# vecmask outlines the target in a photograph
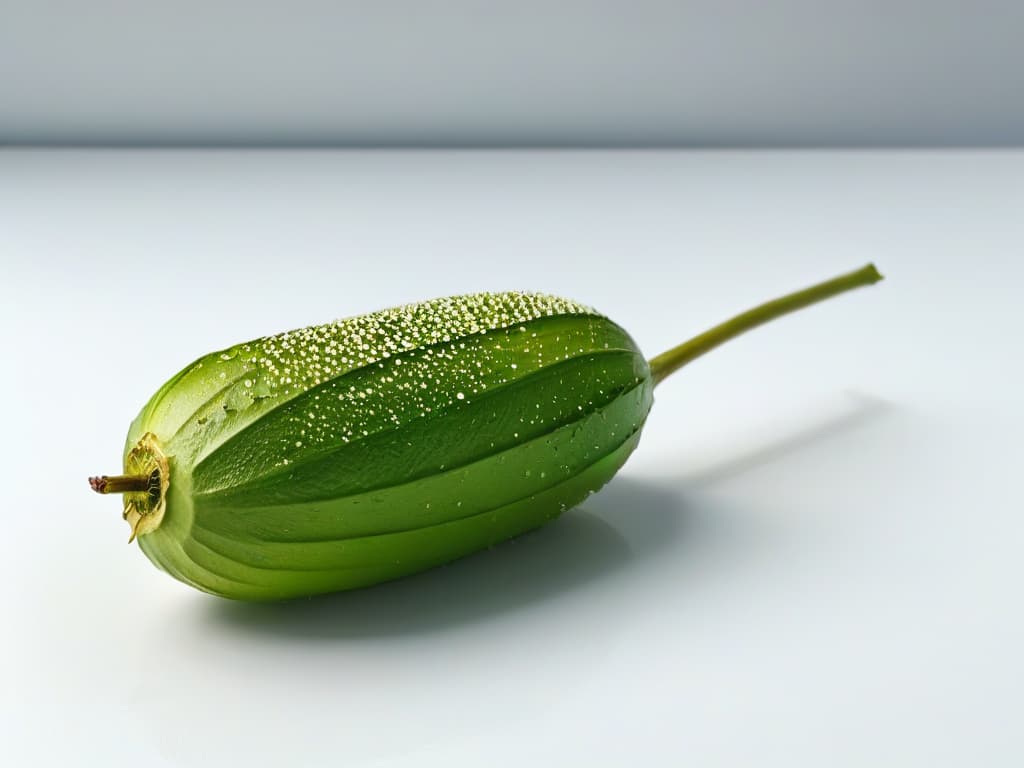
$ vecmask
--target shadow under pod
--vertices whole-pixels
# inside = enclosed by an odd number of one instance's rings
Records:
[[[601,493],[600,509],[615,511],[613,523],[589,511],[589,502],[544,527],[442,567],[369,588],[280,603],[247,603],[211,598],[207,601],[207,618],[215,624],[292,637],[355,637],[432,632],[454,625],[479,621],[560,595],[611,575],[650,549],[669,545],[683,511],[681,498],[654,484],[623,477],[614,479]]]
[[[481,621],[582,588],[608,578],[668,547],[678,552],[681,542],[701,547],[699,510],[692,508],[703,488],[722,482],[767,463],[779,461],[868,424],[892,411],[892,406],[881,399],[852,392],[843,408],[817,416],[740,454],[730,456],[696,472],[656,481],[619,476],[585,503],[547,526],[437,569],[369,588],[281,603],[245,603],[207,597],[203,619],[222,628],[296,638],[372,637],[441,631],[452,626]]]

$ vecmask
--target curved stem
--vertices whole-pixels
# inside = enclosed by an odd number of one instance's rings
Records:
[[[651,359],[649,363],[655,386],[672,373],[693,360],[727,341],[771,320],[847,291],[879,282],[883,277],[872,263],[860,269],[762,304],[734,317]]]

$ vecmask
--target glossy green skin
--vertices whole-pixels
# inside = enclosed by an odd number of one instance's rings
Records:
[[[652,401],[652,380],[647,362],[627,333],[607,318],[565,300],[513,293],[457,297],[344,321],[355,326],[321,326],[292,333],[295,339],[268,337],[205,356],[170,380],[147,404],[129,430],[125,455],[147,431],[156,435],[171,464],[166,511],[159,527],[138,539],[148,558],[173,576],[206,592],[247,601],[282,599],[367,586],[433,567],[488,547],[550,521],[610,480],[635,447]],[[315,369],[329,351],[332,365]],[[429,330],[442,317],[443,335]],[[534,303],[522,308],[524,295]]]

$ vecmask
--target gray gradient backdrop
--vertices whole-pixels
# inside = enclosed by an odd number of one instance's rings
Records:
[[[319,0],[135,2],[104,0],[78,4],[48,0],[0,0],[0,143],[383,145],[682,145],[1019,145],[1024,137],[1024,4],[997,0],[825,0],[551,1],[485,2],[470,0]]]

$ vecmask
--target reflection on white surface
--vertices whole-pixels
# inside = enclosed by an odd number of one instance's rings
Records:
[[[1021,367],[1012,332],[1024,325],[1018,300],[1024,227],[1024,156],[1017,154],[612,154],[46,153],[0,154],[0,320],[5,326],[4,429],[0,458],[8,469],[2,587],[9,620],[2,642],[2,744],[18,765],[508,765],[590,764],[1016,766],[1024,755],[1020,739],[1022,494],[1018,483]],[[626,327],[650,355],[756,302],[870,260],[888,276],[886,282],[754,332],[661,385],[640,447],[611,485],[547,528],[439,570],[369,590],[280,605],[232,604],[194,592],[154,569],[127,539],[116,502],[89,494],[85,477],[116,467],[130,418],[161,381],[201,352],[257,335],[418,298],[490,288],[540,288],[591,302]]]

